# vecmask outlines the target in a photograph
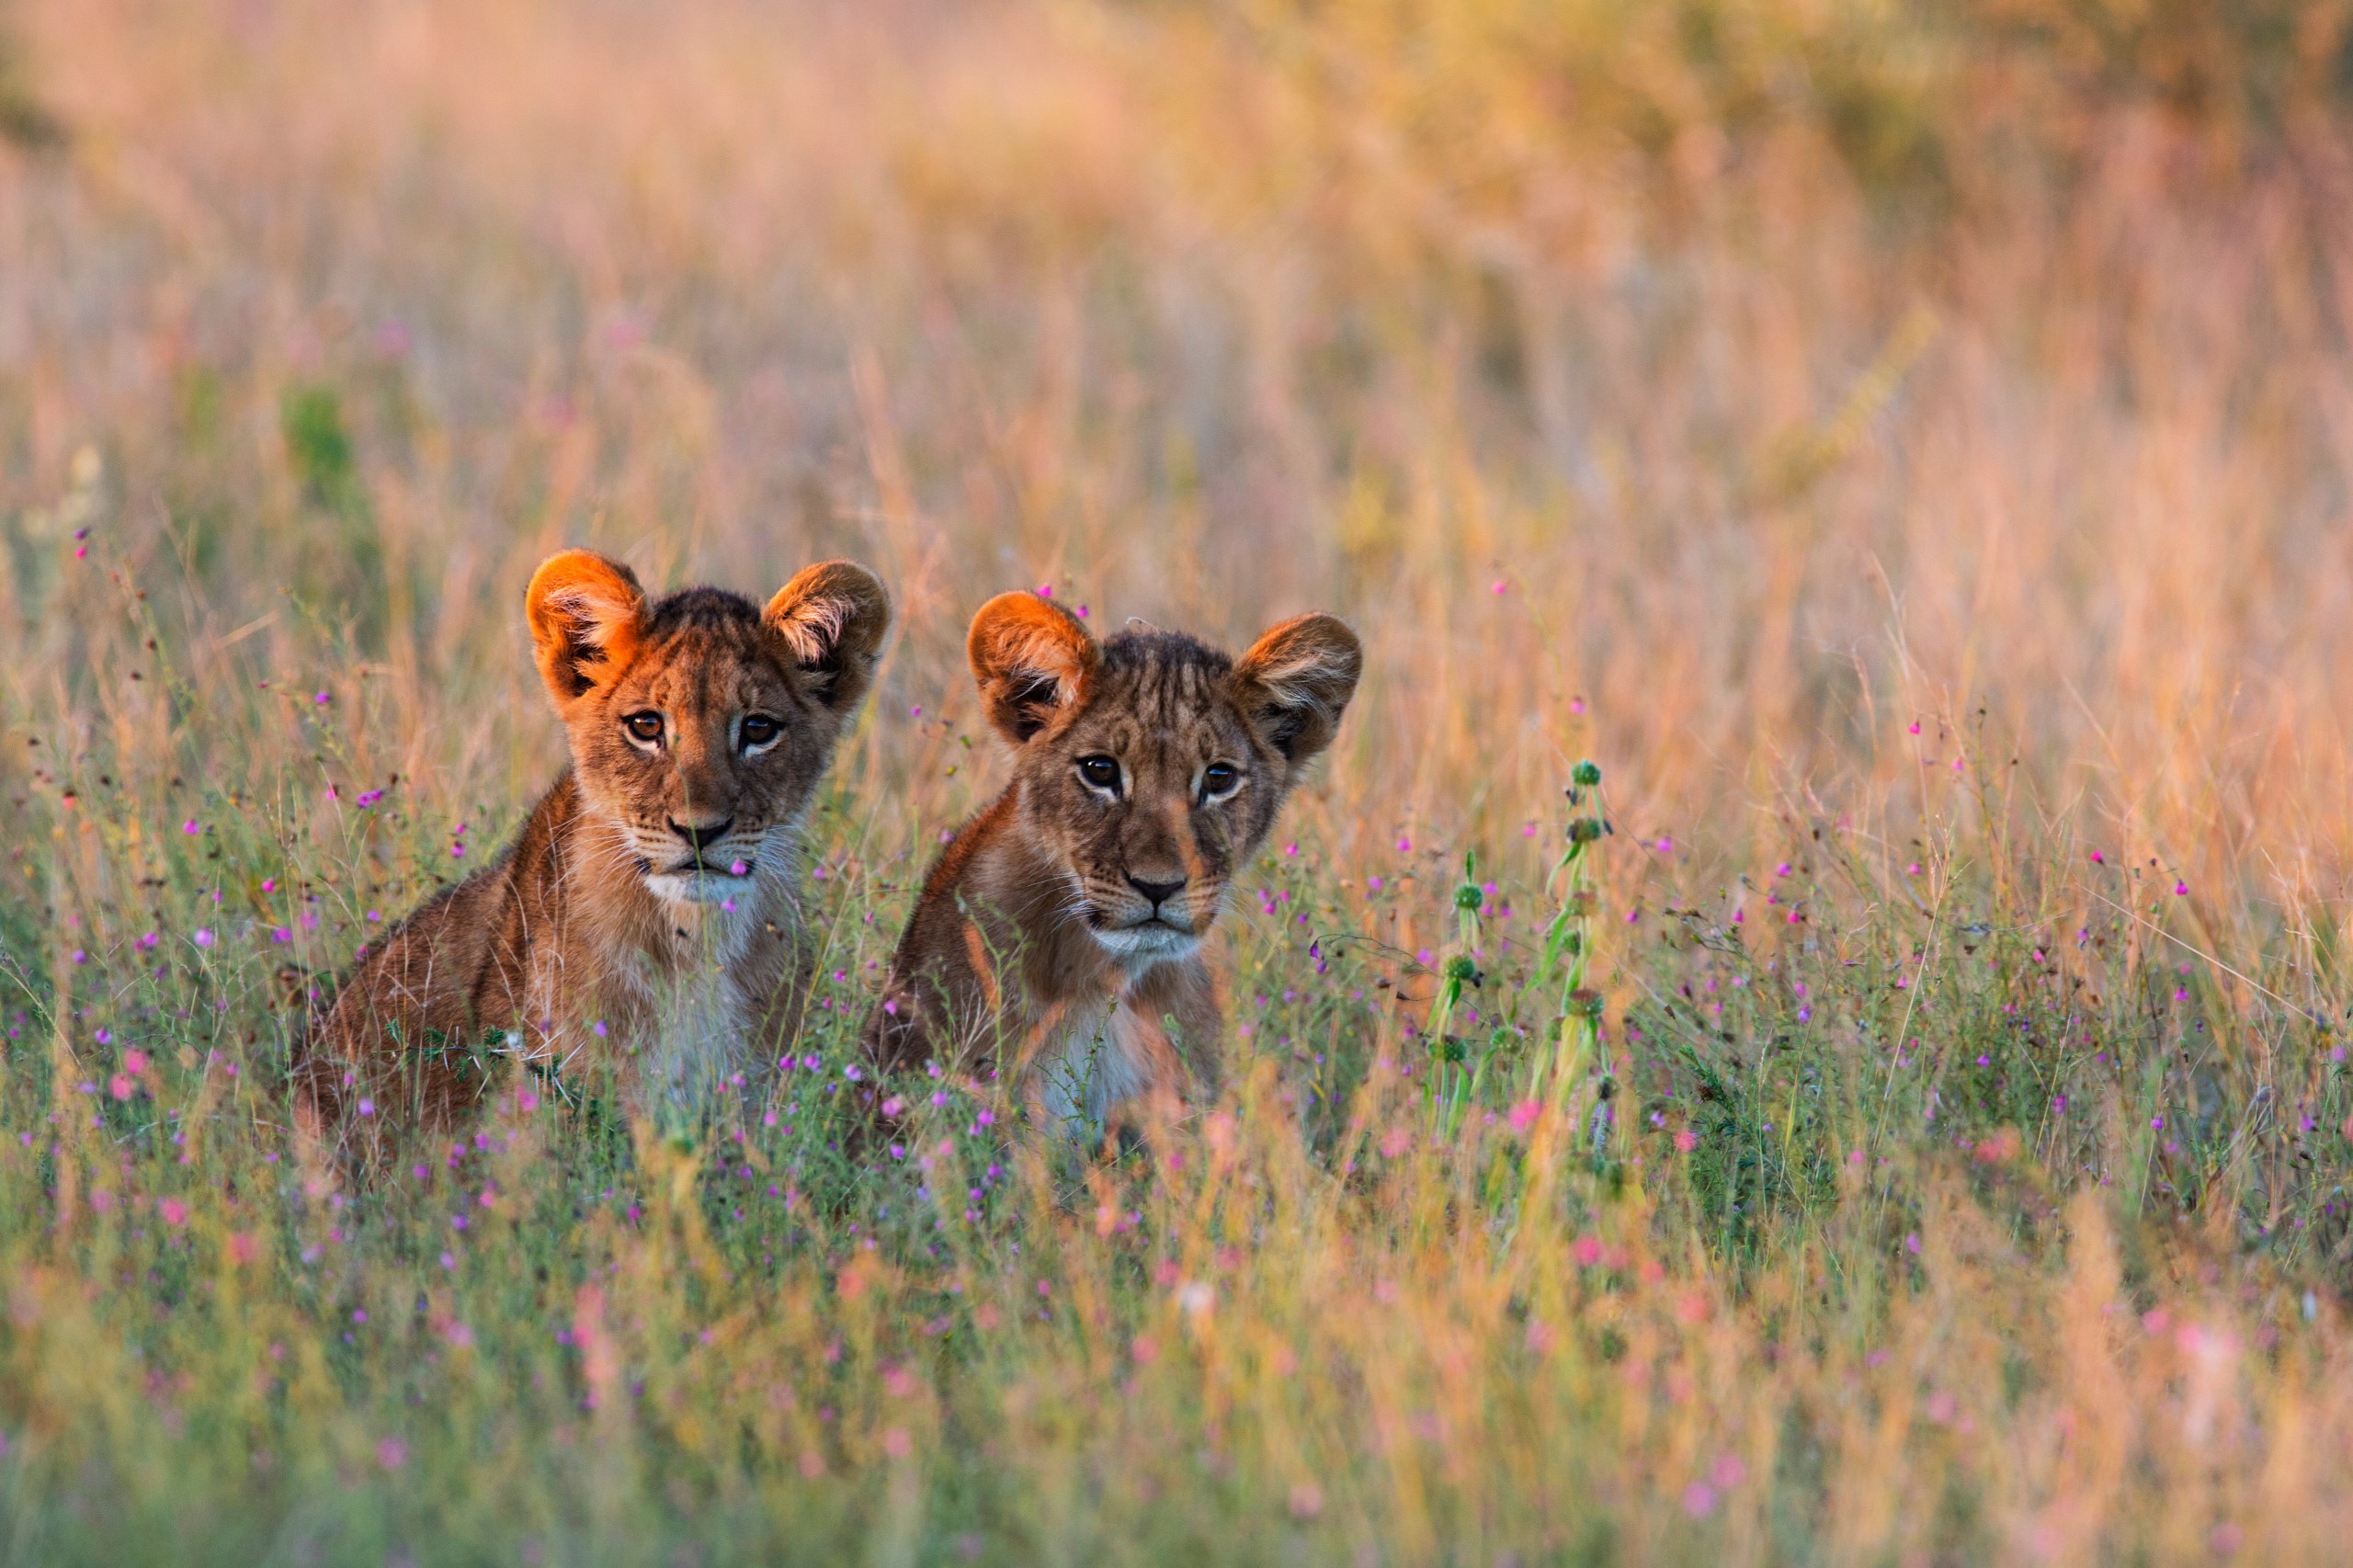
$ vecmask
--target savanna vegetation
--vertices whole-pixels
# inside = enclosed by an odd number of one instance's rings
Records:
[[[14,0],[0,23],[0,1552],[19,1562],[2132,1562],[2328,1559],[2353,1530],[2353,979],[2346,966],[2353,812],[2353,11],[2339,0],[1075,0],[836,6],[516,0]],[[765,596],[807,561],[849,554],[893,585],[902,630],[817,822],[809,879],[828,948],[813,1025],[691,1133],[632,1126],[598,1085],[483,1069],[480,1120],[374,1189],[311,1193],[287,1160],[285,1066],[303,1005],[386,920],[489,855],[563,762],[519,614],[530,566],[565,543]],[[901,1142],[846,1138],[858,1027],[926,858],[1003,775],[961,664],[972,608],[1015,586],[1239,643],[1283,613],[1329,608],[1363,632],[1369,667],[1338,743],[1220,927],[1231,1035],[1222,1097],[1119,1157],[1037,1138],[985,1072],[910,1079]]]

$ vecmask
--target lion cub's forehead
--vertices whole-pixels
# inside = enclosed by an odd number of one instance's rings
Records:
[[[1184,634],[1154,631],[1122,633],[1106,642],[1086,708],[1067,734],[1073,744],[1127,755],[1166,753],[1172,761],[1204,761],[1245,742],[1244,719],[1228,688],[1233,661],[1222,652]]]
[[[799,690],[757,608],[742,597],[722,590],[701,588],[674,594],[652,607],[641,651],[615,689],[615,699],[626,705],[657,708],[676,715],[731,711],[790,702]]]

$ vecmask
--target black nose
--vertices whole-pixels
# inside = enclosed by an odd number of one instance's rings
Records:
[[[1149,881],[1129,875],[1129,883],[1155,907],[1182,890],[1186,884],[1185,879],[1164,882]]]
[[[681,824],[674,820],[669,824],[673,832],[698,854],[706,847],[723,839],[733,825],[733,819],[727,819],[710,825],[695,826]]]

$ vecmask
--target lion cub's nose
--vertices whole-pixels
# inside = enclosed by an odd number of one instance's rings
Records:
[[[1170,881],[1154,881],[1142,880],[1130,873],[1127,879],[1131,886],[1156,908],[1185,887],[1186,880],[1182,878]]]
[[[699,853],[704,848],[723,839],[733,825],[733,819],[724,819],[715,824],[705,825],[688,825],[672,820],[669,824],[673,832],[688,845],[691,850]]]

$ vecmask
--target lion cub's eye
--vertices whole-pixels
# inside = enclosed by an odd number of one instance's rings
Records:
[[[1097,755],[1081,758],[1076,765],[1084,782],[1096,789],[1116,792],[1120,783],[1120,772],[1118,761],[1108,756]]]
[[[1220,762],[1211,764],[1204,772],[1201,786],[1203,800],[1208,801],[1222,800],[1233,794],[1239,787],[1242,777],[1238,769],[1230,764]]]
[[[781,726],[776,719],[766,715],[746,715],[741,722],[739,729],[740,744],[747,752],[762,750],[774,743],[780,733]]]
[[[648,710],[629,715],[623,721],[624,726],[631,739],[646,746],[656,744],[663,738],[664,720],[659,712]]]

